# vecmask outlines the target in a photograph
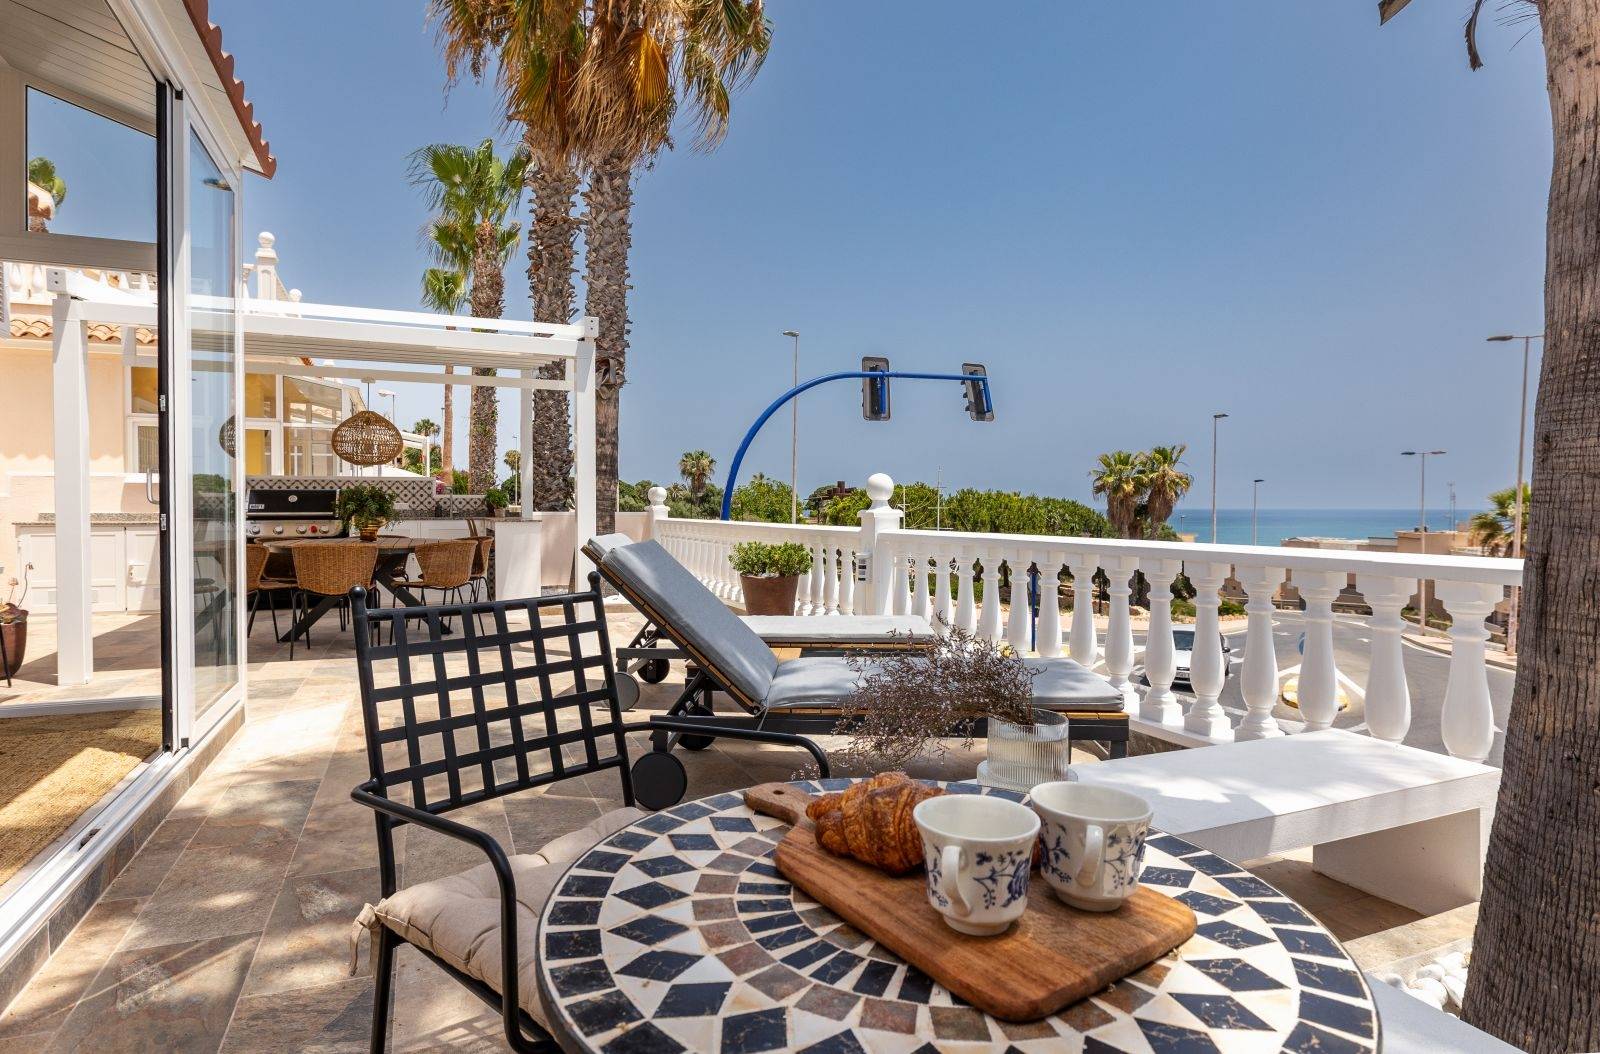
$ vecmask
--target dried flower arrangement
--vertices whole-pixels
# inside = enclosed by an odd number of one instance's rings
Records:
[[[945,739],[964,737],[966,746],[971,746],[973,723],[980,719],[998,719],[1028,728],[1033,725],[1033,682],[1036,672],[1018,655],[998,643],[948,625],[927,646],[886,650],[848,660],[859,678],[835,733],[849,738],[849,745],[841,754],[845,760],[879,771],[901,767],[915,759],[945,753]]]

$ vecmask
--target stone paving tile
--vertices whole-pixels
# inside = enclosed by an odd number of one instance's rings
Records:
[[[365,1054],[369,1047],[373,984],[372,978],[363,976],[295,990],[291,999],[278,995],[242,995],[221,1049],[224,1054]]]
[[[283,882],[259,946],[244,990],[249,996],[340,982],[349,976],[351,922],[366,903],[376,903],[381,897],[378,867],[372,866],[356,870],[296,877]]]
[[[102,899],[84,918],[50,960],[0,1018],[0,1045],[18,1049],[36,1049],[25,1037],[50,1036],[61,1026],[104,964],[112,955],[132,924],[143,902],[138,899]]]
[[[224,1036],[255,948],[257,935],[248,934],[187,941],[136,949],[123,949],[110,958],[44,1052],[92,1051],[96,1054],[167,1051],[200,1052],[217,1050]]]

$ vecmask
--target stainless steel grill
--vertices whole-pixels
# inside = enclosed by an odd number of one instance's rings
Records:
[[[336,513],[338,490],[334,488],[303,488],[283,490],[252,489],[247,494],[246,517],[246,537],[288,537],[295,536],[336,537],[344,534],[344,526]]]

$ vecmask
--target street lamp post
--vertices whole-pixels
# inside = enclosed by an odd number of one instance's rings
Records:
[[[798,523],[797,459],[798,437],[798,399],[791,402],[791,523]],[[793,330],[784,330],[782,335],[793,339],[793,384],[798,387],[799,381],[798,359],[800,332]]]
[[[1512,542],[1512,558],[1521,558],[1524,515],[1524,466],[1527,413],[1527,395],[1532,339],[1544,339],[1544,335],[1521,335],[1524,346],[1519,417],[1518,445],[1515,490],[1515,509]],[[1512,655],[1516,654],[1521,585],[1512,588],[1508,611],[1506,653]],[[1519,339],[1516,335],[1504,334],[1487,337],[1488,342],[1507,342]]]
[[[1419,543],[1422,554],[1426,555],[1426,539],[1427,527],[1425,505],[1426,483],[1426,461],[1428,457],[1444,455],[1446,451],[1441,449],[1424,451],[1410,450],[1401,452],[1403,456],[1415,456],[1419,458],[1420,467],[1419,494]],[[1428,600],[1426,590],[1426,580],[1419,578],[1418,583],[1419,617],[1419,628],[1425,636],[1428,631]]]
[[[1266,480],[1258,478],[1252,481],[1253,486],[1252,501],[1252,545],[1258,545],[1258,509],[1259,485]]]
[[[1218,422],[1222,419],[1227,418],[1230,414],[1219,412],[1212,415],[1213,425],[1213,436],[1211,494],[1211,541],[1214,545],[1217,541],[1217,477],[1218,445]]]

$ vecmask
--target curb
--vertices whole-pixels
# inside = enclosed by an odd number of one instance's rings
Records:
[[[1404,634],[1402,639],[1409,643],[1439,655],[1449,657],[1453,651],[1451,646],[1434,638],[1424,637],[1418,635]],[[1500,653],[1486,650],[1485,659],[1487,664],[1504,670],[1513,671],[1517,670],[1517,660]]]

